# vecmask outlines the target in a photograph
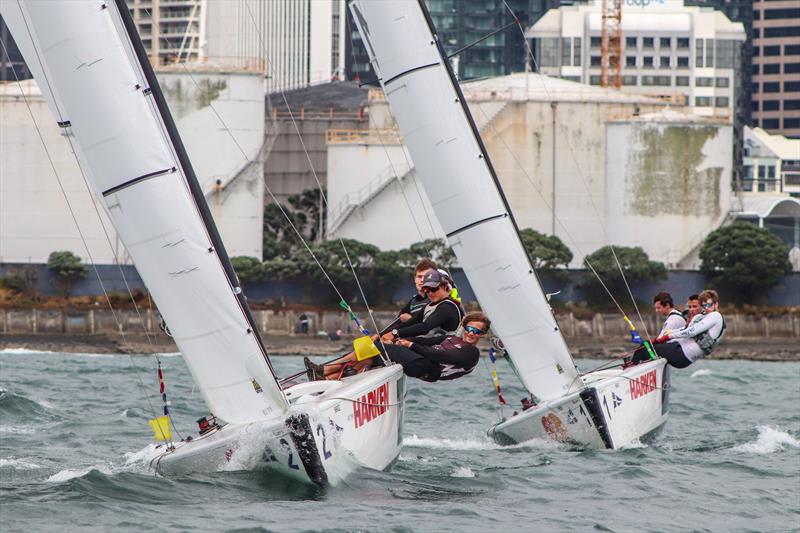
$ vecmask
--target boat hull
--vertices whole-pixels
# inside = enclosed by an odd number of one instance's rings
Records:
[[[217,471],[260,470],[321,486],[336,485],[346,480],[352,472],[360,468],[386,470],[395,462],[401,450],[404,403],[406,390],[406,381],[400,365],[391,365],[337,381],[322,381],[303,383],[287,388],[285,392],[291,406],[285,416],[244,424],[227,424],[198,437],[176,443],[174,447],[152,460],[151,467],[163,475]]]
[[[663,358],[624,369],[603,370],[583,376],[585,389],[554,400],[548,401],[514,415],[491,428],[488,433],[499,444],[513,444],[539,438],[575,443],[598,449],[617,449],[653,436],[661,429],[668,419],[670,369]]]

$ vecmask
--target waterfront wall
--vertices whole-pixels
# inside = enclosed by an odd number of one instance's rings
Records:
[[[140,335],[145,333],[158,337],[165,335],[159,326],[158,312],[151,309],[131,310],[84,310],[80,311],[25,309],[21,310],[0,310],[0,334],[64,334],[81,335],[104,334],[125,334]],[[267,336],[299,335],[299,317],[302,312],[309,318],[309,335],[340,330],[345,335],[353,334],[352,325],[346,313],[335,311],[320,312],[283,310],[258,310],[253,312],[255,321],[261,333]],[[790,314],[773,317],[764,317],[740,314],[727,314],[726,319],[728,337],[800,339],[800,315]],[[556,315],[565,337],[625,338],[629,335],[627,325],[618,314],[598,313],[591,317],[578,317],[573,313],[564,313]],[[656,316],[646,315],[640,321],[634,318],[643,337],[648,332],[654,337],[658,332],[661,321]],[[375,320],[380,326],[391,323],[395,315],[391,312],[375,312]],[[366,321],[367,327],[372,331],[371,321]]]

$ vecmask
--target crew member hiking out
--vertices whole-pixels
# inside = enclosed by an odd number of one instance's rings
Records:
[[[430,301],[427,294],[423,289],[424,278],[428,273],[437,269],[437,265],[431,259],[423,258],[418,261],[415,267],[414,273],[415,293],[406,304],[398,313],[398,319],[401,324],[406,324],[409,320],[422,314],[425,307]]]
[[[682,313],[674,308],[674,304],[672,296],[667,292],[662,291],[655,295],[654,300],[654,308],[655,312],[666,319],[658,337],[664,336],[667,332],[681,329],[685,327],[687,322]]]
[[[669,364],[677,368],[684,368],[711,353],[725,332],[725,324],[722,315],[718,312],[719,300],[717,292],[713,290],[705,290],[699,294],[701,305],[701,313],[695,316],[686,327],[664,333],[655,340],[653,347],[657,355],[666,359]],[[636,350],[632,357],[632,363],[635,364],[649,360],[649,355],[645,347]]]

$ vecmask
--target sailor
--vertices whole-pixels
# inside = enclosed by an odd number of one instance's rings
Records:
[[[455,334],[461,323],[465,313],[461,304],[451,296],[452,282],[446,274],[439,270],[432,270],[425,274],[421,288],[430,300],[421,313],[414,315],[400,327],[394,329],[382,336],[382,341],[393,341],[399,338],[406,338],[422,336],[435,336],[445,334]]]
[[[488,332],[491,322],[482,312],[473,312],[466,315],[462,322],[459,335],[444,335],[417,337],[408,339],[398,339],[392,342],[385,342],[378,348],[389,360],[401,364],[406,375],[430,382],[452,380],[462,377],[472,372],[479,360],[479,351],[475,344]],[[326,371],[327,367],[311,364],[311,369],[319,380],[324,373],[329,380],[332,374]],[[381,364],[378,359],[375,364]]]
[[[658,336],[659,337],[663,336],[669,331],[673,331],[681,329],[685,327],[687,322],[684,318],[682,313],[674,308],[674,303],[671,295],[667,292],[662,291],[655,295],[653,302],[656,313],[665,318],[664,324]]]
[[[699,298],[699,294],[693,294],[688,297],[685,309],[683,312],[683,315],[687,323],[690,323],[695,316],[700,313],[701,307]]]
[[[653,348],[657,355],[666,359],[669,364],[677,368],[684,368],[711,353],[723,335],[726,327],[723,317],[718,310],[719,300],[717,292],[713,290],[704,290],[699,295],[701,306],[701,313],[695,316],[687,326],[681,329],[665,333],[655,340]],[[649,356],[646,348],[642,347],[633,354],[632,360],[634,364],[648,360]]]
[[[428,272],[438,269],[436,263],[428,258],[421,258],[415,266],[414,277],[416,292],[400,311],[398,318],[401,323],[406,323],[419,313],[422,313],[424,308],[430,301],[428,298],[427,293],[422,290],[424,279]]]

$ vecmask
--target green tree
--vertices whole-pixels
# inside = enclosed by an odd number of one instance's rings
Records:
[[[573,255],[569,248],[556,236],[548,236],[530,228],[527,228],[520,231],[520,236],[524,247],[531,259],[534,268],[538,269],[549,270],[567,266],[573,260]]]
[[[295,212],[302,215],[306,221],[306,225],[309,240],[316,241],[321,239],[325,233],[325,214],[319,188],[304,189],[300,194],[291,195],[288,199],[289,204],[295,209]],[[321,227],[322,233],[319,232]]]
[[[456,261],[455,255],[451,248],[445,239],[429,239],[412,244],[409,248],[400,251],[405,267],[412,268],[420,258],[427,257],[433,260],[442,268],[449,270],[453,267]]]
[[[302,272],[296,261],[291,258],[285,257],[275,257],[268,260],[263,263],[264,271],[264,277],[269,280],[285,280],[293,278],[297,276]]]
[[[256,282],[262,280],[264,276],[264,269],[262,263],[257,258],[245,256],[239,256],[231,258],[231,263],[240,281],[244,285],[245,283]]]
[[[738,221],[728,226],[720,228],[710,233],[700,249],[701,271],[708,279],[711,284],[718,286],[726,291],[726,298],[738,303],[750,302],[757,303],[764,298],[767,289],[778,284],[782,277],[790,272],[789,248],[782,240],[765,229],[759,228],[750,222]]]
[[[79,257],[69,251],[57,251],[51,253],[48,259],[47,268],[55,273],[56,277],[56,282],[61,286],[65,297],[68,297],[75,282],[88,276],[88,268],[83,263]]]
[[[623,302],[620,298],[627,294],[625,279],[631,286],[640,282],[661,280],[666,278],[667,272],[665,267],[662,263],[650,260],[647,255],[641,247],[633,247],[613,246],[605,246],[586,256],[583,262],[587,270],[579,284],[584,291],[590,304],[600,307],[607,306],[611,303],[607,294],[597,277],[598,275],[617,300]],[[615,254],[625,275],[624,281],[619,269]],[[597,276],[590,270],[589,265],[593,268]]]

